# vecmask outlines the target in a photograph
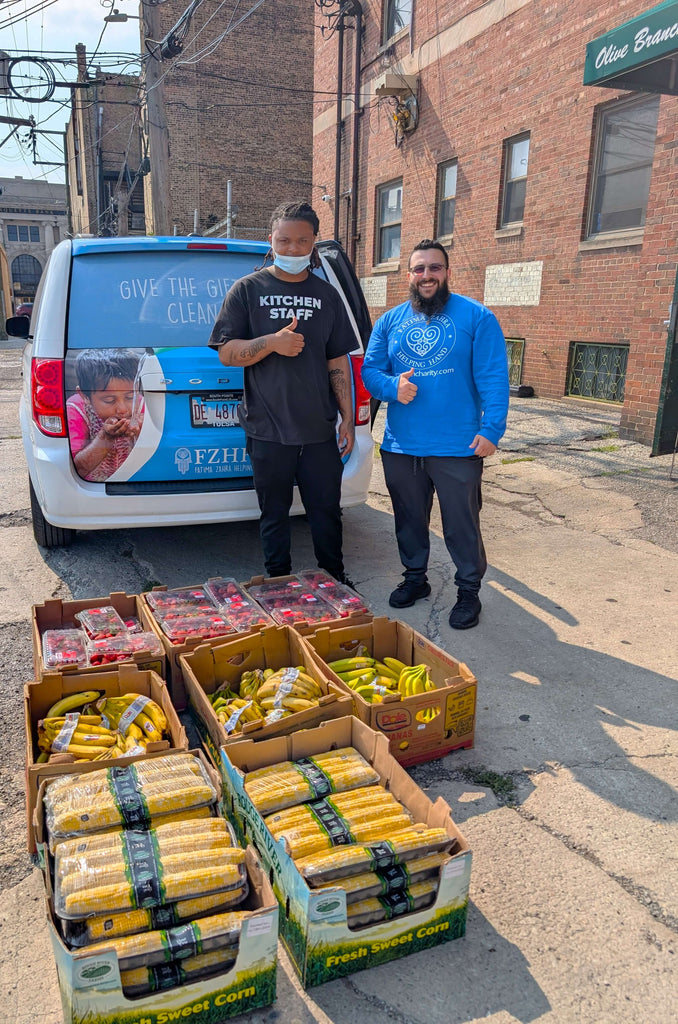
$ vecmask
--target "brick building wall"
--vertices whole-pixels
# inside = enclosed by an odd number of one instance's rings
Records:
[[[78,81],[91,83],[89,88],[74,91],[70,118],[66,128],[67,178],[72,230],[74,234],[129,233],[143,231],[143,215],[138,223],[127,217],[130,188],[140,198],[143,191],[139,170],[142,157],[140,126],[139,79],[135,76],[106,74],[90,64],[83,45],[78,43],[76,50],[78,61]]]
[[[197,63],[181,63],[198,59],[198,50],[236,22],[247,9],[234,1],[205,0],[194,14],[181,56],[161,64],[163,103],[169,135],[168,221],[181,233],[191,233],[196,209],[201,233],[226,220],[226,180],[232,180],[232,201],[238,207],[234,234],[243,237],[266,238],[271,210],[282,201],[310,197],[312,170],[313,64],[313,4],[306,0],[277,0],[263,4],[230,33],[211,55],[201,57]],[[162,33],[168,33],[185,9],[184,0],[170,0],[157,8]],[[146,185],[155,188],[153,172]]]
[[[487,303],[496,313],[507,337],[525,340],[522,379],[542,397],[562,397],[566,392],[571,342],[630,345],[622,426],[624,435],[648,443],[652,440],[666,343],[666,321],[676,273],[676,222],[678,218],[676,98],[661,96],[645,228],[633,244],[610,245],[610,239],[596,246],[585,238],[596,122],[601,109],[630,93],[582,85],[586,43],[653,6],[648,0],[491,0],[479,6],[476,0],[416,1],[412,26],[384,42],[381,0],[365,0],[359,163],[357,266],[376,316],[407,296],[406,259],[413,245],[424,236],[435,237],[438,166],[446,160],[458,160],[454,232],[449,244],[453,289]],[[531,133],[524,216],[521,230],[498,230],[504,141],[523,132]],[[401,177],[404,186],[400,264],[378,265],[375,255],[377,186]],[[392,120],[393,100],[375,98],[375,82],[385,73],[418,77],[419,126],[396,148]],[[316,106],[314,122],[314,181],[334,194],[335,116],[332,101]],[[336,81],[336,38],[325,42],[316,32],[315,89],[332,91]],[[342,195],[350,185],[349,156],[353,103],[347,98],[344,105]],[[334,200],[320,205],[322,236],[333,234]],[[342,214],[339,240],[351,247]],[[345,91],[352,92],[353,80],[349,59]],[[347,33],[347,57],[352,49],[352,31]]]

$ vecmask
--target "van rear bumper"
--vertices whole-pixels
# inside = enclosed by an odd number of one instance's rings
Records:
[[[34,488],[44,516],[52,526],[69,529],[86,530],[175,526],[257,520],[260,513],[254,489],[204,492],[191,490],[184,493],[124,494],[107,493],[106,484],[85,482],[75,474],[66,439],[46,439],[47,445],[33,448],[33,459],[29,469]],[[345,467],[342,488],[342,507],[349,507],[366,502],[371,475],[373,442],[370,432],[358,429],[354,451]],[[297,515],[305,512],[296,487],[291,514]]]

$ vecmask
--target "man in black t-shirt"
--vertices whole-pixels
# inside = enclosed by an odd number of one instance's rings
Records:
[[[354,333],[338,292],[310,271],[320,263],[315,244],[319,228],[318,217],[308,203],[279,206],[271,218],[272,265],[237,281],[228,292],[209,339],[224,366],[244,366],[244,396],[238,413],[244,430],[261,513],[260,528],[266,570],[269,577],[291,573],[289,513],[296,481],[309,520],[317,564],[339,580],[346,581],[343,564],[340,498],[343,456],[351,453],[355,439],[349,353],[355,346]],[[337,411],[341,417],[338,440],[336,433]]]

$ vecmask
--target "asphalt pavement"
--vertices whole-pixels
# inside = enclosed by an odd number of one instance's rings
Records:
[[[444,796],[474,852],[470,910],[465,938],[303,993],[282,953],[277,1003],[240,1019],[255,1024],[474,1024],[479,1021],[557,1024],[669,1024],[678,1019],[676,955],[678,925],[676,691],[678,595],[677,480],[670,478],[671,458],[650,459],[648,449],[618,438],[619,411],[609,406],[565,400],[512,399],[508,432],[501,448],[485,465],[483,527],[490,566],[481,594],[484,606],[479,627],[462,633],[451,631],[446,619],[455,597],[450,564],[435,511],[430,571],[432,596],[399,615],[466,664],[480,679],[475,747],[410,770],[430,797]],[[156,581],[178,586],[221,574],[244,579],[261,570],[256,524],[80,534],[72,548],[46,552],[32,542],[25,471],[16,418],[19,352],[0,345],[0,595],[0,723],[3,729],[0,836],[0,977],[8,1023],[55,1024],[63,1019],[45,919],[41,876],[24,854],[22,683],[31,676],[29,606],[50,596],[101,596],[115,589],[132,593]],[[346,567],[376,614],[389,614],[387,595],[400,579],[390,508],[377,455],[368,505],[345,511]],[[307,525],[300,519],[293,526],[295,568],[313,565]]]

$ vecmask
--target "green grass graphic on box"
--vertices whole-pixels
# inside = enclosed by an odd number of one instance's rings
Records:
[[[462,937],[465,933],[468,903],[467,899],[461,906],[443,910],[427,919],[425,923],[408,928],[407,915],[402,918],[403,930],[388,940],[381,940],[374,935],[375,925],[367,929],[364,942],[360,941],[360,931],[355,932],[355,941],[350,943],[309,945],[306,951],[306,972],[305,985],[310,986],[318,985],[333,978],[344,976],[359,970],[385,963],[398,957],[431,948],[441,943]],[[287,946],[287,932],[284,936]]]

